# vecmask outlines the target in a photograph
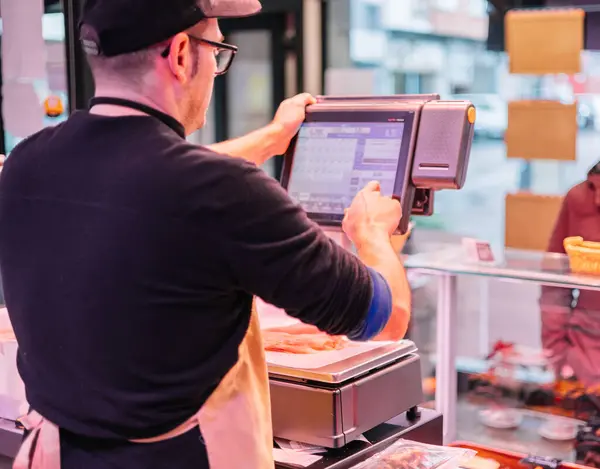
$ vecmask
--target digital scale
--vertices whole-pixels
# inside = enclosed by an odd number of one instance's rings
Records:
[[[291,198],[305,210],[310,218],[323,227],[327,234],[348,249],[353,248],[341,229],[344,213],[358,192],[370,181],[380,181],[382,195],[394,197],[402,203],[403,214],[397,233],[406,233],[411,215],[429,215],[433,213],[434,191],[442,189],[460,189],[464,185],[474,132],[475,108],[469,101],[443,101],[436,95],[403,95],[378,97],[356,96],[320,96],[314,105],[308,106],[305,121],[285,155],[281,182]],[[418,408],[423,401],[420,360],[415,344],[408,340],[358,350],[355,355],[315,368],[308,362],[303,366],[274,359],[272,353],[266,352],[269,369],[274,437],[330,448],[324,458],[310,467],[316,469],[346,469],[401,437],[437,444],[442,442],[441,416]],[[362,435],[371,439],[366,447],[356,441]],[[279,463],[277,467],[293,467]]]

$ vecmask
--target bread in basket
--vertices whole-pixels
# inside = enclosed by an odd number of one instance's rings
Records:
[[[586,241],[581,237],[578,236],[565,238],[563,243],[566,252],[569,258],[570,267],[572,272],[576,273],[594,275],[600,275],[600,243]]]

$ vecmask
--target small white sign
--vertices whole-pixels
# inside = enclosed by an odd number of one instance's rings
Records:
[[[467,255],[467,259],[471,262],[488,264],[495,263],[495,259],[493,251],[489,242],[471,238],[463,238],[462,243],[464,249]]]

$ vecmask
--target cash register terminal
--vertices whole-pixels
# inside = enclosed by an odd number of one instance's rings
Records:
[[[293,200],[303,207],[311,219],[324,227],[335,228],[341,226],[345,209],[349,206],[357,192],[372,180],[380,181],[382,194],[396,198],[401,202],[404,215],[398,228],[398,233],[406,233],[410,215],[429,215],[433,213],[433,192],[442,189],[459,189],[464,185],[474,130],[475,108],[469,101],[443,101],[436,95],[397,95],[393,96],[319,96],[316,104],[308,107],[305,121],[285,155],[281,182]]]

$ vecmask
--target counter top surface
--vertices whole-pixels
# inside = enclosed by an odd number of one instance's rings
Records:
[[[426,246],[423,252],[405,257],[405,264],[407,268],[435,273],[447,273],[461,275],[470,275],[483,276],[534,282],[549,285],[595,290],[600,290],[600,276],[579,275],[571,273],[567,255],[510,249],[506,249],[495,263],[486,264],[469,261],[461,245],[453,244],[431,244]]]

